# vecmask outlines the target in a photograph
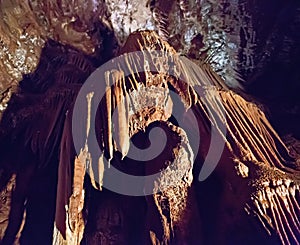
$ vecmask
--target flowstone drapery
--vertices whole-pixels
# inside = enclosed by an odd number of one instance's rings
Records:
[[[81,130],[75,133],[82,135],[81,152],[76,152],[73,144],[72,117],[76,97],[88,75],[95,70],[94,60],[69,47],[51,43],[44,49],[44,54],[51,58],[55,49],[60,51],[49,66],[47,81],[41,74],[43,67],[42,61],[35,74],[21,83],[19,92],[13,96],[1,122],[1,164],[7,172],[16,174],[16,185],[12,199],[11,210],[3,243],[10,244],[18,233],[26,210],[25,224],[21,234],[21,241],[45,242],[56,244],[120,244],[186,244],[273,243],[292,244],[298,242],[300,226],[299,221],[299,171],[296,160],[290,156],[288,150],[268,121],[262,110],[254,103],[229,90],[221,78],[213,72],[209,65],[193,66],[175,59],[177,77],[162,73],[136,72],[144,63],[135,57],[134,51],[148,52],[160,49],[166,54],[159,59],[147,56],[148,61],[158,68],[169,64],[167,57],[176,55],[175,50],[154,32],[142,31],[130,35],[120,53],[127,57],[128,62],[120,65],[119,71],[107,71],[107,88],[105,96],[99,104],[94,123],[90,119],[90,111],[93,106],[94,94],[86,94],[86,105],[80,109],[82,117],[78,120]],[[144,189],[152,188],[153,195],[136,197],[124,196],[103,188],[110,165],[129,174],[138,175],[148,175],[164,169],[154,183],[144,183]],[[130,152],[129,139],[142,148],[149,148],[149,135],[155,126],[163,129],[167,137],[167,143],[161,154],[143,164],[126,157]],[[213,130],[224,143],[224,149],[215,170],[205,181],[199,182],[198,178],[208,153]],[[104,155],[93,158],[89,137],[94,124],[97,140]],[[42,213],[36,212],[38,203],[51,210],[46,222],[38,226],[33,221]],[[171,116],[174,110],[180,110],[184,125],[179,125]],[[200,144],[196,149],[191,143],[197,129],[200,133]],[[177,108],[171,93],[179,95],[182,109]],[[120,101],[124,102],[119,109],[119,116],[113,120],[113,113]],[[189,109],[196,116],[197,124],[192,124],[188,114]],[[132,71],[130,76],[124,76],[121,65]],[[226,131],[220,130],[219,122],[226,126]],[[201,87],[201,95],[194,90],[196,86]],[[49,204],[38,199],[52,200]],[[153,139],[156,143],[159,135],[154,135]],[[13,154],[17,149],[22,155]],[[33,235],[33,230],[41,233]],[[182,74],[185,80],[179,79]],[[33,85],[28,87],[27,81]],[[111,78],[113,86],[109,82]]]

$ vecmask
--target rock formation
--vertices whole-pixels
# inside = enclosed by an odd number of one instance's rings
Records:
[[[106,13],[106,4],[89,1],[81,9],[97,19],[86,18],[79,9],[61,2],[50,1],[42,6],[27,2],[3,1],[1,14],[6,17],[2,20],[15,31],[0,30],[7,33],[2,41],[7,58],[0,65],[5,68],[2,77],[6,85],[1,95],[11,97],[2,118],[0,127],[1,171],[1,210],[0,234],[3,244],[21,243],[26,244],[226,244],[298,244],[300,235],[299,156],[296,151],[296,144],[286,146],[270,123],[260,105],[243,92],[233,92],[223,80],[212,68],[219,70],[210,59],[215,54],[208,51],[197,53],[203,41],[212,45],[214,35],[209,30],[203,40],[197,31],[178,46],[175,41],[178,30],[172,27],[174,21],[172,10],[177,9],[183,17],[185,25],[193,31],[193,6],[199,6],[197,2],[179,1],[179,6],[169,1],[165,4],[159,1],[150,1],[148,7],[153,12],[159,35],[152,31],[142,31],[130,34],[122,48],[116,44]],[[76,99],[89,75],[100,65],[119,54],[127,62],[119,63],[118,70],[107,70],[104,77],[105,94],[94,114],[98,90],[89,91],[84,94],[82,107],[76,109]],[[111,180],[111,169],[115,169],[132,176],[147,176],[158,173],[156,178],[132,187],[125,177],[116,180],[117,185],[125,192],[128,186],[149,194],[133,196],[112,191],[105,187]],[[166,145],[161,153],[154,157],[141,153],[146,161],[132,159],[132,140],[141,150],[161,145],[161,134],[156,132],[165,132]],[[22,50],[36,49],[35,55],[30,55],[20,64],[12,65],[15,50],[14,42]],[[37,27],[30,29],[30,25],[14,20],[34,10],[46,19],[30,19]],[[236,69],[244,63],[236,63],[230,56],[225,73],[220,73],[225,79],[228,75],[236,82]],[[167,39],[178,50],[197,60],[197,64],[178,56],[174,48],[168,44]],[[262,74],[269,59],[265,56],[254,70]],[[74,111],[78,121],[76,135],[82,140],[74,143],[73,120]],[[93,132],[103,154],[97,155],[91,141]],[[37,36],[23,39],[19,29]],[[218,160],[218,146],[212,143],[216,139],[223,147]],[[29,45],[27,40],[41,40],[41,44]],[[245,79],[253,71],[249,70],[240,73]],[[206,1],[202,1],[202,15],[204,11]],[[158,57],[153,52],[158,50],[162,52]],[[30,58],[36,59],[36,64],[30,63]],[[112,0],[107,8],[113,10]],[[154,67],[156,72],[146,70],[150,67]],[[45,21],[41,30],[39,21]],[[271,45],[265,48],[273,53]],[[123,33],[118,40],[127,36]],[[25,74],[18,85],[21,75]]]

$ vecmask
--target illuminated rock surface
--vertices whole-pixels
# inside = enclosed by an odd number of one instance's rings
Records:
[[[26,222],[22,232],[21,242],[32,244],[51,244],[54,224],[54,244],[60,244],[66,239],[71,244],[83,235],[82,243],[87,244],[204,244],[298,243],[300,230],[299,187],[299,142],[292,137],[299,135],[298,123],[299,103],[297,99],[297,55],[299,51],[299,37],[295,34],[299,23],[299,4],[276,1],[268,15],[261,14],[269,7],[259,3],[225,2],[221,5],[209,0],[196,2],[181,1],[177,3],[156,1],[142,4],[146,10],[142,15],[136,1],[130,1],[117,5],[112,0],[106,4],[89,0],[83,4],[76,1],[70,6],[63,1],[42,3],[9,1],[1,1],[1,62],[1,110],[6,107],[7,99],[21,81],[17,92],[12,99],[1,123],[1,166],[8,174],[1,172],[1,215],[0,232],[2,237],[6,228],[10,202],[10,190],[16,185],[16,199],[6,238],[13,240],[22,221],[23,205],[26,199]],[[87,177],[84,185],[85,195],[81,196],[83,169],[75,170],[77,184],[72,187],[75,151],[72,146],[70,117],[74,100],[82,84],[94,69],[117,54],[151,46],[151,42],[138,46],[136,40],[142,38],[137,34],[131,36],[126,46],[119,51],[119,47],[136,28],[154,29],[178,51],[197,61],[200,66],[197,75],[202,82],[206,96],[199,98],[183,84],[167,77],[150,77],[155,83],[138,89],[138,85],[128,86],[126,93],[121,84],[113,89],[112,98],[120,93],[132,97],[138,103],[147,87],[157,96],[157,89],[167,95],[171,86],[180,95],[183,104],[195,112],[204,137],[193,167],[193,178],[191,178],[191,162],[187,156],[193,152],[188,146],[189,131],[193,132],[195,125],[190,125],[186,132],[169,120],[170,106],[166,98],[163,114],[158,108],[153,115],[151,110],[140,111],[142,122],[134,115],[118,122],[120,145],[113,145],[109,131],[109,113],[116,105],[104,103],[100,109],[99,130],[106,156],[113,159],[111,164],[126,172],[140,175],[168,167],[170,163],[183,163],[184,167],[178,167],[160,176],[157,188],[176,176],[172,172],[185,174],[187,178],[178,182],[177,186],[147,197],[127,197],[104,190],[99,192],[103,171],[96,170],[91,180]],[[225,109],[227,122],[226,146],[217,168],[204,183],[197,180],[209,143],[211,118],[207,117],[207,110],[215,111],[219,117],[219,104],[213,98],[219,96]],[[123,157],[128,153],[126,143],[130,137],[138,142],[147,142],[147,134],[154,125],[159,125],[166,130],[170,142],[164,155],[149,163],[153,166],[148,169]],[[265,103],[272,120],[281,133],[290,133],[286,138],[287,149],[259,107],[231,91],[225,85],[204,61],[210,64],[227,81],[227,85],[235,87],[242,85]],[[149,36],[153,43],[159,42],[156,35],[146,32],[141,37]],[[280,97],[279,92],[284,82],[288,88],[281,90],[284,95],[291,93],[289,98]],[[181,71],[192,77],[193,70],[183,66]],[[15,185],[13,179],[5,186],[11,173],[17,173]],[[207,88],[204,81],[209,81],[216,87]],[[274,76],[270,72],[273,66],[278,68]],[[68,215],[69,226],[64,224]],[[111,153],[118,149],[122,154]],[[258,30],[263,19],[265,24]],[[239,83],[240,77],[246,81]],[[65,205],[69,206],[66,213]]]

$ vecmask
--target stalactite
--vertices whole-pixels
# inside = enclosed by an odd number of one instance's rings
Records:
[[[114,127],[114,141],[118,150],[121,152],[123,159],[127,155],[129,148],[130,143],[129,142],[129,138],[128,103],[128,95],[125,86],[125,79],[124,75],[122,71],[113,71],[112,76],[114,87],[114,95],[115,105],[117,108],[116,118],[114,122],[113,121]]]
[[[90,129],[91,119],[91,104],[94,93],[95,92],[89,92],[91,93],[87,94],[86,99],[87,97],[87,113],[88,111],[87,115],[86,134],[86,138],[88,138]]]
[[[108,71],[107,70],[105,74],[106,86],[106,93],[105,97],[106,107],[106,115],[107,119],[104,118],[104,124],[108,125],[107,126],[107,128],[104,132],[105,135],[104,136],[106,140],[105,140],[107,145],[104,145],[107,147],[109,156],[108,155],[108,159],[109,163],[113,156],[113,147],[112,128],[112,96],[111,89],[110,76],[110,72]]]
[[[296,189],[298,185],[294,184],[291,180],[287,179],[285,181],[273,179],[265,183],[257,193],[257,195],[252,197],[253,202],[254,204],[253,208],[250,208],[250,212],[252,212],[256,214],[263,225],[269,233],[270,235],[275,232],[279,235],[282,244],[299,244],[298,238],[300,233],[299,211],[297,215],[296,209],[298,205],[297,202],[290,201],[295,197],[295,193],[291,191],[291,187],[296,186]]]

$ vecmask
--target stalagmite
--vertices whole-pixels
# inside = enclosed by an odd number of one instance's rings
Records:
[[[73,193],[69,200],[69,204],[66,208],[67,215],[66,220],[66,239],[67,245],[79,245],[82,239],[84,230],[84,222],[82,214],[84,203],[84,192],[83,185],[85,173],[85,166],[87,158],[87,153],[86,148],[80,152],[79,157],[76,157],[74,165],[75,166],[74,170],[73,185]]]
[[[98,180],[99,188],[101,191],[102,189],[104,174],[105,169],[104,164],[103,154],[102,153],[98,160],[98,168],[99,176]]]
[[[73,191],[71,196],[69,200],[69,204],[66,208],[67,215],[66,220],[66,239],[67,245],[79,245],[83,237],[84,229],[84,221],[82,213],[83,210],[85,193],[84,188],[84,179],[86,171],[86,167],[89,167],[90,173],[92,168],[92,159],[88,149],[88,138],[90,129],[91,119],[91,105],[94,92],[91,92],[86,95],[87,103],[87,109],[86,132],[86,139],[85,146],[82,148],[78,157],[75,157],[74,167],[73,184]],[[91,178],[92,186],[96,187],[93,174],[92,172]]]

